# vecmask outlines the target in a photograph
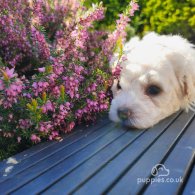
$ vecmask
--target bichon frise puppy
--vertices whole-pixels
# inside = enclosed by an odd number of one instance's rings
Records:
[[[114,81],[112,88],[113,95],[114,97],[111,103],[111,106],[109,114],[110,119],[115,122],[120,122],[127,127],[142,128],[148,128],[152,126],[180,109],[193,109],[195,98],[195,50],[192,45],[185,39],[180,36],[164,35],[161,36],[154,33],[149,33],[141,40],[134,38],[124,46],[124,50],[127,60],[122,63],[122,70],[119,79]],[[113,64],[114,57],[112,61]]]

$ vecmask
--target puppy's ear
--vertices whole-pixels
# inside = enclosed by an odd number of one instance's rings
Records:
[[[194,80],[195,76],[193,72],[193,70],[191,70],[189,66],[181,66],[183,67],[178,67],[179,69],[177,71],[177,75],[176,75],[178,79],[180,85],[181,95],[182,95],[181,108],[186,110],[187,112],[189,109],[194,110],[195,94],[195,82]]]
[[[169,52],[169,53],[167,56],[167,57],[171,63],[175,73],[175,75],[178,81],[179,85],[179,89],[177,90],[181,91],[178,93],[181,99],[181,108],[184,109],[188,110],[192,108],[191,106],[194,104],[195,96],[195,73],[193,68],[193,64],[189,63],[189,62],[186,58],[186,57],[178,53],[174,52]]]
[[[182,94],[182,103],[181,107],[186,110],[188,111],[189,109],[193,109],[192,107],[194,106],[195,94],[193,78],[191,74],[190,73],[187,77],[187,75],[183,75],[183,77],[179,80]]]
[[[181,86],[183,97],[188,97],[189,95],[189,90],[188,87],[189,89],[188,85],[187,81],[188,83],[187,78],[185,74],[183,77],[182,83],[181,81]]]

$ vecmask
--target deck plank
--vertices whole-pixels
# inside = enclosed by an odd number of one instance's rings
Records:
[[[55,186],[53,186],[44,192],[43,194],[51,194],[56,193],[56,194],[60,193],[62,185],[63,186],[68,186],[63,190],[63,194],[67,194],[89,177],[95,172],[110,161],[113,157],[127,146],[134,142],[143,132],[136,131],[138,132],[134,132],[132,137],[132,133],[126,133],[121,137],[117,140],[106,147],[104,148],[91,158],[83,164],[82,164],[70,173],[66,175],[63,176],[63,178],[60,178]],[[60,189],[57,188],[60,186]],[[72,181],[71,183],[68,181]]]
[[[112,194],[116,194],[122,190],[126,194],[137,194],[143,186],[143,183],[139,183],[137,182],[137,178],[147,178],[150,176],[152,168],[157,164],[162,162],[162,161],[169,151],[175,144],[179,138],[180,138],[187,128],[188,125],[192,120],[194,116],[194,113],[190,112],[191,113],[184,113],[169,127],[165,133],[160,136],[158,140],[152,144],[152,145],[141,157],[125,174],[113,187],[109,192]],[[124,190],[124,186],[129,186],[127,187]]]
[[[195,195],[195,185],[194,187],[195,183],[195,161],[193,167],[193,168],[190,174],[190,176],[188,180],[186,185],[182,194],[185,195]],[[194,154],[195,156],[195,153]]]
[[[169,125],[174,119],[175,119],[173,115],[172,119],[167,120],[162,122],[161,124],[161,128],[158,127],[159,132],[158,130],[154,128],[149,130],[133,142],[131,144],[127,145],[127,147],[117,153],[114,157],[110,159],[105,163],[104,168],[106,165],[106,167],[108,171],[107,172],[104,170],[106,174],[107,178],[103,177],[101,177],[97,178],[93,177],[93,186],[89,187],[90,186],[89,184],[86,188],[87,190],[91,190],[90,192],[84,190],[83,193],[89,194],[93,192],[93,194],[101,194],[103,189],[103,185],[107,185],[105,186],[108,187],[107,182],[111,180],[112,179],[116,179],[116,175],[115,175],[118,171],[119,175],[123,169],[136,159],[136,157],[143,153],[143,148],[147,148],[150,143],[163,132],[165,127]],[[65,182],[66,184],[66,178],[65,178],[63,179],[62,179],[52,187],[45,192],[46,193],[51,194],[54,192],[51,190],[55,189],[55,193],[59,193],[61,191],[62,185],[63,187]],[[76,189],[76,185],[75,184],[75,189],[69,188],[72,186],[70,185],[71,186],[64,190],[65,194],[69,193],[75,190]],[[99,174],[99,170],[92,169],[92,173],[94,172],[98,172]],[[83,182],[86,182],[86,180],[84,176],[83,178]],[[109,166],[113,164],[116,165],[116,167]],[[98,186],[98,182],[102,182],[100,186]],[[117,159],[117,163],[115,164],[115,163],[116,158]],[[77,185],[81,185],[79,182]],[[110,171],[110,170],[114,170],[115,171]],[[95,191],[93,190],[96,189]]]
[[[162,162],[165,166],[167,168],[170,170],[168,177],[168,178],[172,178],[174,179],[178,178],[178,181],[180,181],[180,178],[184,180],[183,182],[175,182],[161,183],[163,182],[157,183],[152,183],[154,184],[148,186],[147,190],[145,192],[146,195],[154,194],[165,193],[165,187],[166,189],[166,195],[170,194],[170,195],[174,194],[181,193],[182,188],[179,187],[184,185],[183,184],[188,174],[188,170],[193,166],[194,162],[194,158],[195,138],[194,128],[195,126],[195,121],[193,120],[191,124],[189,126],[184,134],[173,149],[174,150],[170,150],[165,161],[163,162]],[[159,171],[159,174],[162,174],[162,171]]]
[[[114,129],[112,125],[113,130],[101,137],[95,141],[90,143],[91,144],[86,145],[78,152],[73,154],[53,167],[39,175],[39,177],[34,180],[33,180],[24,186],[12,193],[13,194],[21,194],[29,192],[29,188],[32,194],[35,194],[37,193],[49,185],[53,184],[56,180],[60,179],[62,176],[67,174],[77,167],[78,166],[83,163],[92,156],[100,150],[105,147],[110,143],[111,143],[115,140],[120,137],[125,133],[124,130],[118,130]],[[41,182],[41,185],[37,185],[40,184]]]
[[[5,180],[6,180],[10,177],[23,171],[35,165],[40,162],[40,161],[48,158],[57,152],[78,141],[86,137],[105,126],[106,125],[111,123],[107,120],[107,119],[102,121],[95,126],[91,126],[88,128],[82,128],[77,130],[77,133],[73,133],[73,134],[64,138],[63,141],[59,142],[54,142],[46,143],[46,147],[42,148],[41,149],[42,143],[41,146],[37,146],[33,147],[26,152],[25,151],[13,157],[12,158],[17,161],[17,164],[11,164],[7,163],[8,159],[7,161],[2,161],[1,167],[0,170],[0,183]],[[9,166],[14,166],[13,170],[7,175],[5,177],[5,169]],[[32,155],[31,153],[32,150]]]

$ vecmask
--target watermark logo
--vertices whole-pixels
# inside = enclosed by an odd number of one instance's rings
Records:
[[[169,176],[170,170],[165,167],[165,165],[161,164],[157,164],[152,168],[151,173],[152,176],[163,177]]]
[[[151,172],[151,176],[153,177],[145,178],[137,178],[137,184],[142,183],[148,184],[151,183],[149,184],[158,183],[181,183],[183,182],[183,178],[181,176],[176,178],[170,177],[169,178],[170,174],[170,169],[169,169],[162,164],[156,164],[156,165],[152,167]]]

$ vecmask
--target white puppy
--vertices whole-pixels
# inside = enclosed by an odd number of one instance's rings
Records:
[[[148,33],[141,41],[137,38],[133,38],[130,42],[126,43],[124,50],[127,60],[123,62],[121,74],[119,80],[115,80],[112,89],[114,97],[112,101],[109,116],[112,121],[119,122],[128,127],[141,128],[147,128],[152,126],[180,109],[193,109],[195,98],[195,50],[192,45],[185,39],[180,36],[165,35],[161,36],[154,33]]]

